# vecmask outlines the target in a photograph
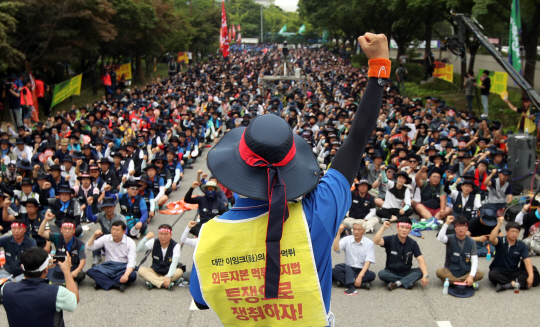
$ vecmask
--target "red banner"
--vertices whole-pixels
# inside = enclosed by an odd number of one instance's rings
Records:
[[[38,103],[37,90],[35,80],[31,71],[29,73],[29,77],[31,81],[32,85],[31,88],[33,104],[33,107],[31,115],[31,119],[36,122],[39,122],[39,110]]]
[[[236,31],[234,23],[232,26],[232,32],[231,39],[234,40],[236,39]]]
[[[223,57],[228,57],[229,53],[229,35],[227,27],[226,14],[224,2],[223,0],[222,5],[221,27],[220,40],[220,49],[222,52]]]
[[[241,26],[239,25],[237,25],[238,35],[237,43],[241,43]]]

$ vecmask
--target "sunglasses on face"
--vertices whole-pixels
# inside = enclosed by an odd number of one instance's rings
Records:
[[[206,190],[209,191],[215,191],[215,188],[213,187],[207,187]]]
[[[137,190],[140,188],[136,187],[130,187],[131,190]]]

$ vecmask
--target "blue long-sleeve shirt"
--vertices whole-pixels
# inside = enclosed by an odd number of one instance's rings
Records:
[[[144,223],[148,218],[148,209],[146,205],[146,203],[143,197],[140,197],[139,207],[141,211],[141,217],[139,221],[139,222]],[[106,192],[105,195],[106,196],[115,198],[115,201],[119,201],[124,195],[126,193],[122,193],[112,194],[110,192]]]

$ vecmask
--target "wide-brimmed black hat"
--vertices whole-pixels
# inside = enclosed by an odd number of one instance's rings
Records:
[[[281,177],[286,185],[286,195],[288,200],[293,200],[309,192],[319,183],[319,167],[310,147],[299,135],[294,135],[286,121],[274,115],[263,115],[254,119],[247,128],[236,128],[227,133],[223,138],[208,154],[208,168],[221,184],[239,194],[261,200],[268,200],[268,182],[267,167],[253,167],[249,165],[242,159],[239,149],[240,140],[244,134],[245,145],[254,152],[270,163],[277,163],[283,160],[294,143],[296,150],[296,155],[284,166],[279,167]]]
[[[368,188],[368,191],[372,189],[372,185],[370,184],[368,180],[364,179],[362,179],[357,183],[356,183],[358,186],[366,184]]]
[[[117,205],[113,197],[104,197],[101,203],[99,205],[98,203],[98,208],[113,206]]]
[[[33,170],[33,169],[32,165],[28,159],[25,158],[20,161],[17,162],[17,167],[24,170]]]
[[[452,285],[448,290],[448,294],[461,298],[466,298],[470,297],[474,295],[475,291],[472,287],[468,287],[464,285]]]
[[[82,153],[81,151],[74,151],[71,156],[72,156],[73,159],[84,159],[85,157]]]
[[[99,159],[98,163],[103,164],[112,164],[112,162],[106,157],[102,157],[104,158]]]
[[[63,163],[68,162],[74,163],[73,160],[72,156],[70,155],[65,155],[62,161]]]
[[[58,190],[57,192],[58,194],[63,193],[70,193],[71,195],[72,191],[71,188],[67,185],[61,185]]]
[[[38,200],[34,198],[28,198],[24,201],[22,201],[20,202],[21,206],[26,206],[28,204],[33,204],[37,207],[40,208],[40,204]]]
[[[407,181],[403,184],[409,184],[413,181],[412,180],[409,176],[405,171],[401,171],[394,175],[394,180],[397,180],[398,177],[401,176],[405,178],[406,180]]]
[[[441,158],[443,163],[446,163],[447,162],[447,158],[444,156],[439,152],[434,155],[429,157],[429,161],[432,162],[434,162],[434,159],[438,157]]]
[[[27,178],[23,178],[21,182],[20,186],[31,185],[29,186],[33,185],[32,180],[33,179]]]
[[[47,274],[47,278],[50,282],[57,283],[65,283],[65,279],[64,274],[61,269],[59,265],[58,265],[51,269],[50,268]]]
[[[482,217],[482,222],[487,226],[492,227],[496,225],[497,223],[497,208],[493,207],[488,204],[484,208]]]

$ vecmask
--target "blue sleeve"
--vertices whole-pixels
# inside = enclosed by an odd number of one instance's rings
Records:
[[[148,217],[148,212],[145,200],[143,199],[145,198],[141,198],[140,200],[140,204],[141,216],[141,219],[138,221],[142,223],[146,222],[146,221]]]
[[[55,192],[54,188],[51,187],[49,190],[49,194],[51,198],[54,198],[55,196]]]
[[[87,206],[86,212],[87,218],[89,221],[93,222],[97,222],[97,216],[93,214],[92,208],[91,207],[93,206]]]
[[[123,193],[111,194],[111,193],[107,191],[106,193],[105,191],[105,196],[107,197],[111,197],[115,198],[115,201],[119,201],[119,199],[125,194]]]
[[[183,173],[183,169],[181,164],[179,163],[178,162],[175,169],[179,169],[181,173]]]
[[[150,192],[149,199],[152,200],[154,199],[154,196],[153,191],[150,190]]]
[[[159,184],[160,188],[161,186],[165,186],[163,179],[163,178],[160,177],[159,182]]]
[[[31,238],[30,239],[30,246],[33,247],[37,247],[37,244],[35,239]]]

